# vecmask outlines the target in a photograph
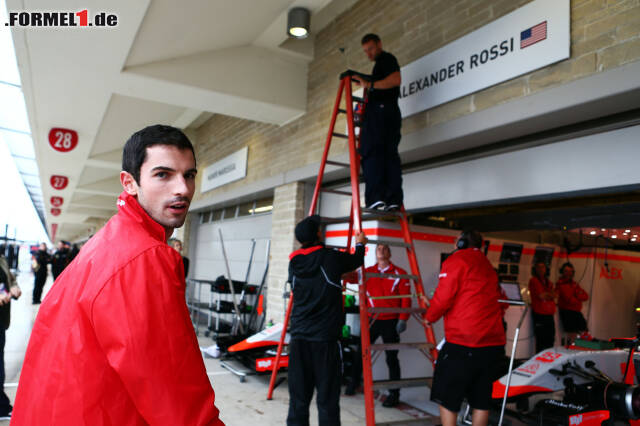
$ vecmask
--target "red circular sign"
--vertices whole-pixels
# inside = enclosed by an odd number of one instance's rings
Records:
[[[54,207],[59,207],[63,205],[64,200],[62,197],[56,196],[52,196],[50,199],[51,205]]]
[[[72,150],[77,146],[78,142],[78,135],[76,131],[68,129],[62,128],[52,128],[49,133],[48,137],[51,147],[55,150],[61,152],[68,152]]]
[[[51,214],[54,216],[56,216],[60,215],[61,211],[59,208],[52,208],[51,210]]]
[[[61,190],[65,188],[68,184],[68,179],[66,176],[56,175],[52,175],[50,179],[50,183],[54,189]]]

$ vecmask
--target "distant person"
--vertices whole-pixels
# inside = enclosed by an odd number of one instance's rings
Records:
[[[32,269],[34,273],[34,287],[32,297],[32,304],[40,304],[43,291],[48,274],[48,266],[51,262],[51,257],[47,250],[47,246],[44,242],[40,244],[39,249],[33,255]]]
[[[367,239],[363,232],[356,234],[355,254],[324,248],[320,216],[314,215],[301,220],[295,227],[295,237],[302,244],[302,248],[291,253],[289,257],[289,280],[293,294],[293,305],[290,321],[290,333],[288,374],[289,396],[288,426],[309,426],[309,406],[315,389],[317,393],[318,421],[319,426],[340,425],[340,413],[339,400],[341,391],[342,371],[341,349],[338,341],[344,320],[341,278],[343,274],[354,270],[363,264]]]
[[[444,317],[445,342],[439,353],[435,368],[431,396],[431,400],[439,404],[442,426],[455,426],[459,410],[465,398],[473,410],[472,415],[473,426],[486,426],[488,422],[494,370],[495,364],[503,357],[506,340],[502,321],[504,312],[503,306],[498,302],[502,295],[495,270],[481,250],[483,240],[481,235],[474,231],[464,231],[456,241],[456,251],[447,257],[442,266],[437,287],[426,314],[427,322],[433,323]]]
[[[398,146],[400,142],[402,118],[398,104],[401,80],[400,67],[395,56],[383,50],[380,38],[375,34],[366,34],[361,41],[362,47],[369,60],[375,62],[370,82],[357,75],[353,76],[354,81],[364,87],[368,92],[368,101],[365,108],[360,138],[361,142],[360,150],[365,183],[365,203],[368,208],[375,209],[397,210],[403,205],[403,198],[401,161],[398,152]]]
[[[170,126],[153,125],[134,133],[124,146],[120,179],[123,190],[117,200],[118,212],[84,246],[74,261],[51,289],[36,318],[22,368],[12,419],[19,426],[118,425],[192,425],[223,426],[186,304],[183,271],[179,254],[165,243],[175,228],[183,225],[195,190],[196,162],[192,144],[183,132]]]
[[[556,304],[555,300],[557,296],[553,283],[547,277],[547,265],[543,262],[537,262],[534,266],[534,275],[529,282],[529,287],[534,328],[534,333],[536,341],[536,353],[554,346],[555,338],[555,327],[554,316],[556,309]]]
[[[556,289],[558,293],[558,302],[559,314],[563,330],[568,336],[569,341],[567,344],[573,343],[579,333],[585,332],[588,330],[586,321],[582,313],[582,305],[589,297],[586,291],[582,289],[578,283],[574,281],[575,269],[571,263],[565,262],[560,269],[561,276],[556,285]]]
[[[64,241],[59,241],[56,252],[52,255],[51,268],[54,282],[57,278],[67,266],[69,262],[70,251]]]
[[[80,249],[78,244],[73,244],[70,249],[69,258],[69,263],[71,263],[79,253]]]
[[[367,279],[366,288],[369,298],[367,302],[369,307],[406,308],[411,308],[411,289],[409,280],[391,277],[372,277]],[[383,343],[400,343],[400,334],[406,330],[409,314],[387,313],[377,314],[375,321],[370,325],[370,340],[372,344],[381,336]],[[377,244],[376,249],[376,265],[366,268],[367,273],[395,274],[407,275],[407,272],[391,263],[391,252],[389,246],[385,244]],[[385,350],[385,356],[389,374],[389,380],[401,380],[401,375],[400,363],[398,357],[398,350]],[[389,389],[389,394],[382,404],[386,407],[393,407],[399,404],[400,389]],[[406,298],[382,299],[372,299],[376,297],[402,296]],[[373,320],[373,314],[369,315]]]
[[[4,391],[5,374],[4,357],[4,351],[6,340],[6,331],[10,324],[10,306],[12,297],[18,299],[22,294],[14,276],[10,270],[10,266],[6,258],[0,252],[0,386],[2,386],[0,393],[0,420],[6,420],[11,418],[12,411],[12,407],[9,399]]]
[[[185,280],[188,275],[189,267],[189,260],[187,257],[183,256],[182,255],[183,246],[182,242],[178,239],[174,238],[170,238],[172,239],[169,239],[168,244],[172,247],[181,255],[184,267],[184,272]]]

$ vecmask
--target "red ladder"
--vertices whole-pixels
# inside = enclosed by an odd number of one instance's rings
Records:
[[[407,253],[412,274],[365,273],[362,267],[359,272],[359,297],[364,394],[367,426],[375,426],[374,390],[429,385],[429,378],[416,378],[393,381],[387,380],[374,382],[372,376],[372,352],[412,348],[422,351],[433,363],[437,356],[435,337],[431,325],[427,323],[425,317],[428,306],[428,300],[424,291],[414,246],[404,206],[398,212],[387,212],[361,208],[359,183],[360,167],[360,157],[357,151],[359,139],[355,132],[354,115],[358,116],[361,122],[366,104],[366,99],[352,96],[352,70],[342,74],[331,120],[310,209],[309,215],[316,214],[320,192],[327,192],[352,197],[346,251],[350,250],[352,238],[356,232],[362,231],[362,214],[364,210],[368,217],[381,219],[392,218],[400,223],[404,242],[370,239],[369,243],[404,247]],[[410,313],[424,327],[426,342],[411,343],[381,344],[371,345],[369,327],[380,313]],[[414,283],[415,295],[406,297],[416,297],[419,306],[408,308],[369,308],[366,302],[366,279],[373,277],[409,279]],[[321,188],[326,164],[350,169],[351,192]],[[269,387],[267,400],[272,398],[289,320],[293,304],[293,294],[291,291]],[[349,156],[349,164],[328,160],[331,143],[334,137],[348,140]],[[335,125],[338,114],[347,114],[347,134],[342,134],[335,131]],[[361,105],[360,114],[355,114],[352,106],[354,101]],[[324,222],[335,223],[337,219],[323,218]],[[340,108],[344,93],[345,108]]]

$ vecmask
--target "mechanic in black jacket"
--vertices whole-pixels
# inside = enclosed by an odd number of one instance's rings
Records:
[[[309,426],[309,406],[315,387],[317,390],[318,424],[322,425],[340,425],[340,414],[339,401],[341,385],[341,350],[338,342],[343,322],[342,293],[341,276],[363,265],[367,238],[363,232],[356,235],[356,246],[354,254],[324,248],[320,217],[313,214],[297,224],[295,230],[296,239],[302,244],[302,248],[290,254],[289,279],[293,293],[293,307],[291,317],[290,331],[288,378],[290,399],[287,426]]]

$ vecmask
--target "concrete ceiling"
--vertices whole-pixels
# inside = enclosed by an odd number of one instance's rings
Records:
[[[214,113],[281,125],[303,115],[306,107],[307,63],[314,58],[312,37],[306,40],[289,40],[286,34],[286,15],[290,7],[305,6],[312,12],[311,33],[318,32],[357,0],[191,0],[177,3],[171,0],[113,0],[109,2],[66,0],[58,0],[54,9],[49,0],[7,0],[8,11],[79,11],[88,8],[90,15],[104,11],[118,15],[118,26],[113,28],[11,28],[29,117],[45,207],[47,230],[51,233],[54,223],[57,230],[56,239],[78,240],[86,237],[115,212],[115,198],[122,191],[118,180],[122,148],[129,135],[147,125],[161,123],[184,128],[198,125]],[[77,131],[79,142],[76,148],[66,153],[57,152],[48,143],[48,132],[55,126]],[[70,184],[63,190],[53,189],[49,181],[52,175],[68,176]],[[59,217],[51,214],[51,196],[64,197]]]

